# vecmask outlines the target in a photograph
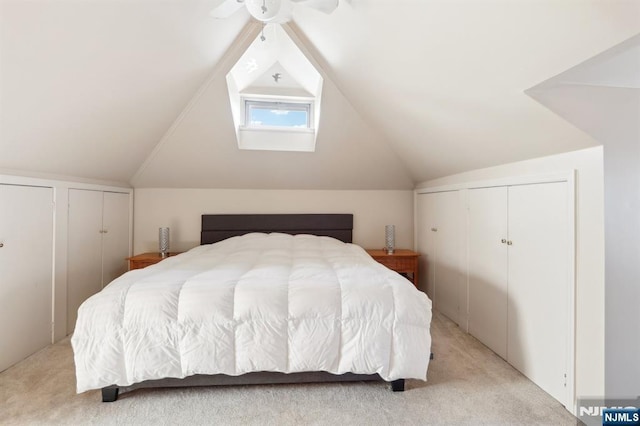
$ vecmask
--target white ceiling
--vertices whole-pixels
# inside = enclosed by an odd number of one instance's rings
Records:
[[[133,183],[137,186],[268,188],[373,189],[411,188],[417,182],[453,173],[596,145],[595,139],[527,96],[524,91],[640,33],[640,0],[342,0],[335,13],[328,15],[303,7],[296,7],[290,28],[324,72],[323,115],[315,154],[237,152],[225,82],[215,76],[224,66],[220,61],[250,19],[244,10],[223,21],[209,18],[210,0],[55,0],[0,0],[0,168]]]
[[[212,66],[222,57],[248,19],[239,15],[224,21],[212,21],[206,1],[182,0],[152,0],[26,1],[0,0],[0,167],[14,169],[124,182],[130,179],[211,72]]]
[[[318,90],[322,83],[319,73],[295,44],[280,25],[268,25],[263,29],[234,65],[227,77],[231,76],[234,80],[236,86],[241,93],[246,92],[253,94],[258,93],[254,89],[286,89],[296,89],[301,92],[301,96],[313,97],[319,95]],[[275,82],[271,75],[277,72],[281,74],[281,79]]]
[[[640,143],[640,34],[590,59],[528,90],[528,94],[554,112],[592,136],[604,145],[624,143]]]

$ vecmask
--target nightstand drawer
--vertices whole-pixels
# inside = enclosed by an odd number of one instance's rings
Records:
[[[137,255],[127,258],[129,262],[129,270],[139,269],[147,267],[155,264],[165,259],[159,254],[161,253],[154,252],[150,253],[145,253]],[[167,257],[174,256],[181,253],[177,252],[169,253]]]
[[[367,249],[367,253],[375,260],[390,269],[402,274],[411,274],[410,278],[416,287],[418,283],[418,261],[419,253],[409,250],[400,249],[395,251],[393,254],[387,254],[385,250]]]
[[[130,270],[139,269],[145,268],[145,267],[156,264],[158,262],[156,261],[134,261],[130,260]]]
[[[402,258],[390,256],[388,257],[381,257],[375,258],[378,262],[398,272],[413,272],[415,269],[417,261],[417,258]]]

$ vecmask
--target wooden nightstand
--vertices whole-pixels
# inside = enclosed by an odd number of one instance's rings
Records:
[[[380,263],[397,272],[403,274],[411,274],[410,279],[417,288],[419,278],[418,261],[419,253],[410,250],[402,249],[396,249],[393,254],[387,254],[385,250],[377,249],[366,249],[367,253]]]
[[[127,258],[129,262],[129,270],[140,269],[157,263],[164,259],[158,252],[153,252],[147,253],[140,254]],[[174,256],[181,253],[179,252],[173,252],[168,254],[168,256]]]

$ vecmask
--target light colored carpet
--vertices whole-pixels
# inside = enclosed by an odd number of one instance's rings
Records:
[[[576,425],[576,419],[557,402],[471,336],[462,332],[450,321],[436,313],[432,325],[433,349],[435,356],[429,367],[428,382],[413,380],[407,381],[407,390],[402,393],[392,393],[386,384],[374,382],[361,382],[337,384],[306,384],[139,390],[121,395],[116,403],[102,403],[99,390],[76,395],[72,351],[68,339],[47,348],[0,374],[0,424],[66,424],[196,425],[203,424],[281,425],[328,424],[360,425],[403,424],[423,425],[434,424],[510,424]]]

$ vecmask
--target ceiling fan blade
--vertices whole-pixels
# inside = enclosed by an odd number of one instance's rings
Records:
[[[290,0],[293,2],[299,4],[318,10],[327,14],[331,13],[337,8],[339,4],[339,0]]]
[[[211,10],[210,15],[215,18],[220,19],[227,18],[233,14],[244,6],[244,1],[232,0],[226,0],[218,6]]]

